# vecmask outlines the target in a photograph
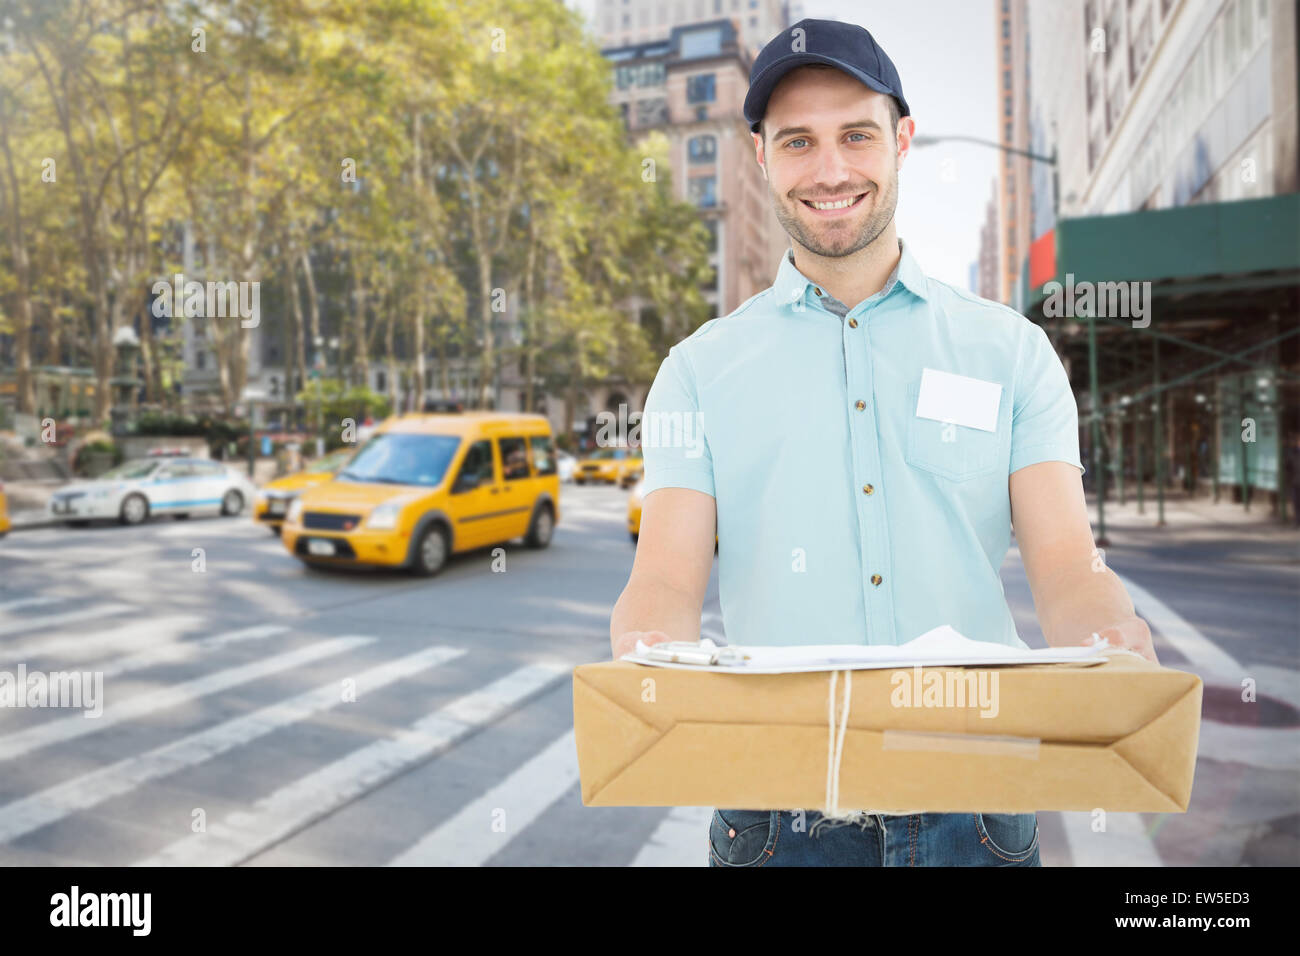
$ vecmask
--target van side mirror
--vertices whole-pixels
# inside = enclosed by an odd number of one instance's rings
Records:
[[[457,479],[452,489],[453,493],[469,491],[479,486],[481,482],[479,474],[471,473],[462,473]]]

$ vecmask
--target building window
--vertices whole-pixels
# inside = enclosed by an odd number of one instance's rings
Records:
[[[1010,121],[1005,124],[1005,139],[1009,144],[1013,138],[1013,125]]]
[[[1012,98],[1009,96],[1004,96],[1004,115],[1009,118],[1012,114]]]
[[[376,375],[376,392],[385,392],[387,383],[386,373],[382,370],[377,370]]]
[[[680,58],[688,59],[720,55],[722,46],[722,32],[720,28],[701,29],[682,33],[680,39]]]
[[[667,101],[663,98],[636,100],[636,124],[637,128],[665,124],[668,118],[667,109]]]
[[[702,135],[691,138],[688,142],[688,155],[690,163],[710,163],[716,161],[716,138],[711,135]]]
[[[692,76],[687,78],[687,103],[711,102],[715,101],[715,74],[710,73]]]
[[[1004,18],[1002,21],[1002,36],[1005,40],[1010,38],[1010,33],[1009,26],[1010,28],[1009,20]]]
[[[697,206],[703,208],[709,208],[717,205],[716,196],[716,176],[699,176],[688,179],[688,199]]]
[[[1011,88],[1011,70],[1003,70],[1003,89],[1009,91]]]
[[[634,87],[649,87],[662,86],[665,81],[665,68],[663,62],[654,62],[634,65],[620,66],[615,69],[615,77],[616,85],[619,90],[624,90]]]
[[[1010,61],[1010,44],[1003,44],[1002,51],[1003,49],[1003,63],[1009,65]]]
[[[716,220],[710,219],[702,220],[703,225],[709,233],[710,237],[707,248],[707,251],[711,254],[718,250],[718,224]]]

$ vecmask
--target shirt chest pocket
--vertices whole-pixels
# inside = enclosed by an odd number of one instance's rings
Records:
[[[992,431],[920,417],[915,414],[920,385],[915,381],[908,389],[905,459],[910,466],[956,482],[966,481],[996,472],[1005,455],[1004,444],[1008,446],[1010,426],[1006,412],[1007,397],[1004,390],[1000,398],[996,430]]]

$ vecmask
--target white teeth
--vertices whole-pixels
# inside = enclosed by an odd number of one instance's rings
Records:
[[[810,205],[819,210],[827,210],[845,208],[856,202],[857,197],[831,203],[826,203],[811,201]]]

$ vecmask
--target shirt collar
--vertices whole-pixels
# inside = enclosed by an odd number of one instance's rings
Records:
[[[792,259],[792,249],[787,249],[782,255],[773,289],[780,304],[791,304],[802,301],[815,284],[798,270]],[[921,299],[928,299],[927,280],[904,240],[898,239],[900,259],[894,276],[883,291],[890,290],[895,280]],[[857,304],[849,304],[850,312]]]

